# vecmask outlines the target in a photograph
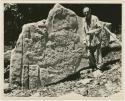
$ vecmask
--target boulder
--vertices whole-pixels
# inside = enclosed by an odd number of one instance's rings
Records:
[[[84,44],[82,47],[80,40],[80,36],[78,32],[79,28],[78,20],[78,16],[72,11],[58,4],[56,4],[50,11],[46,22],[48,31],[48,37],[49,41],[47,42],[47,46],[45,51],[44,52],[45,56],[43,60],[44,61],[39,61],[38,65],[41,67],[40,70],[40,80],[45,83],[43,84],[45,85],[60,81],[71,74],[72,74],[78,71],[77,68],[78,68],[82,58],[83,52],[85,53],[85,49]]]
[[[21,34],[20,34],[15,47],[12,51],[11,53],[10,66],[10,83],[12,84],[16,84],[14,83],[21,85],[21,84],[23,77],[22,79],[22,74],[23,72],[21,71],[25,71],[23,67],[26,66],[31,65],[35,65],[39,62],[37,61],[42,61],[44,55],[43,52],[45,50],[47,37],[47,33],[46,29],[45,20],[41,20],[43,21],[40,21],[36,23],[25,24],[22,29],[22,30]]]
[[[69,9],[65,8],[59,4],[56,4],[50,11],[46,20],[43,20],[38,22],[26,24],[23,26],[22,31],[17,41],[15,48],[13,49],[11,53],[10,68],[10,81],[11,85],[16,84],[21,85],[22,83],[22,79],[24,80],[24,84],[27,89],[27,80],[32,86],[29,88],[34,88],[40,84],[40,86],[44,86],[53,83],[55,83],[78,71],[82,68],[88,66],[88,61],[86,53],[86,46],[84,43],[86,36],[83,27],[83,18],[77,16],[74,12]],[[26,72],[25,68],[24,67],[23,69],[24,66],[28,67],[30,71]],[[25,75],[23,75],[23,71],[25,71]],[[33,76],[30,78],[31,74]],[[27,75],[29,75],[28,79]],[[28,80],[29,77],[29,82]]]

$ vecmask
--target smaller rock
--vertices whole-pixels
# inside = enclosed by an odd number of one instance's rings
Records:
[[[47,89],[45,88],[43,89],[41,90],[43,91],[47,91]]]
[[[93,77],[92,72],[92,70],[90,69],[86,69],[88,70],[84,70],[80,71],[80,75],[82,79],[83,78]]]
[[[19,86],[16,85],[13,85],[13,88],[11,89],[15,89]]]
[[[5,83],[9,83],[9,79],[10,78],[4,80]]]
[[[119,64],[115,64],[114,67],[113,65],[111,69],[113,70],[117,70],[120,66]]]
[[[87,88],[83,87],[85,88],[80,88],[75,90],[76,93],[82,95],[83,96],[87,96],[88,92]]]
[[[13,50],[9,50],[5,52],[4,55],[4,59],[7,61],[9,61],[11,57],[11,51]]]
[[[4,93],[9,93],[13,90],[10,88],[10,84],[9,83],[5,83],[4,86]]]
[[[107,81],[107,83],[105,85],[106,89],[110,91],[114,90],[113,89],[113,88],[117,88],[117,85],[114,86],[113,82],[111,81]]]
[[[93,80],[89,78],[85,78],[87,79],[83,79],[79,81],[77,82],[79,83],[83,83],[81,84],[85,85],[91,82]]]
[[[96,78],[101,76],[102,74],[103,73],[99,70],[97,70],[93,72],[93,76]]]
[[[40,92],[38,92],[34,94],[33,93],[32,97],[40,97],[41,96]]]

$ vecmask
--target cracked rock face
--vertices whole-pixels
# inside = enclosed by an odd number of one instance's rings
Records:
[[[82,18],[78,17],[74,12],[58,4],[56,4],[50,11],[46,20],[43,20],[35,23],[25,24],[22,29],[22,31],[18,39],[15,47],[12,51],[11,53],[10,68],[10,83],[13,84],[23,85],[26,88],[30,87],[29,88],[31,89],[40,86],[44,86],[53,83],[57,82],[76,72],[81,68],[88,66],[88,61],[86,58],[82,58],[82,57],[86,57],[86,53],[85,48],[87,47],[83,44],[83,40],[86,38],[83,28]]]

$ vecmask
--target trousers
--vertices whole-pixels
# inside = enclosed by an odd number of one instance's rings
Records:
[[[102,57],[101,48],[101,44],[99,44],[95,46],[91,46],[87,47],[87,53],[89,60],[89,66],[93,68],[92,69],[98,68],[96,67],[101,64],[102,64]]]

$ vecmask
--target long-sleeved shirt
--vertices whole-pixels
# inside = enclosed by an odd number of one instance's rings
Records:
[[[95,46],[99,44],[100,44],[101,40],[101,34],[100,33],[101,29],[101,25],[99,21],[98,17],[97,17],[93,15],[91,15],[91,17],[90,24],[87,24],[86,18],[83,20],[84,28],[86,35],[86,42],[87,46]]]

